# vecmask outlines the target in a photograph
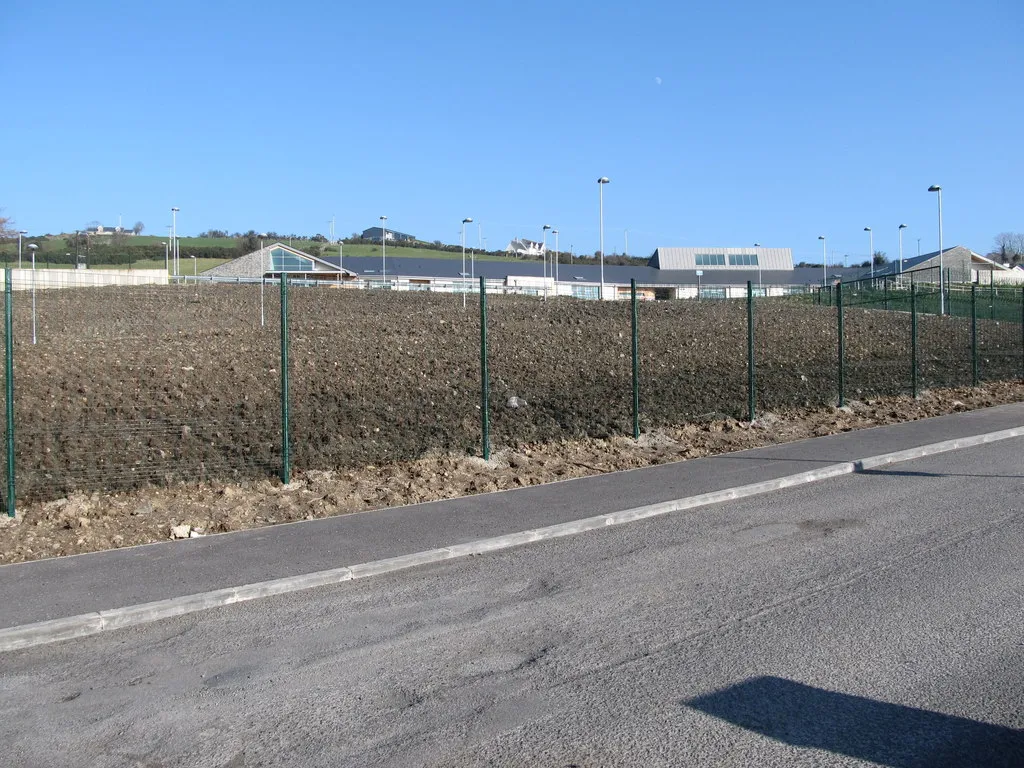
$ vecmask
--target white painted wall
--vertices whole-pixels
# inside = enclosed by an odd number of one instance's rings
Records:
[[[167,271],[160,269],[154,270],[88,269],[84,270],[68,269],[11,269],[13,290],[30,290],[35,282],[36,290],[84,287],[93,287],[119,285],[127,286],[136,285],[167,285],[169,281]],[[5,270],[0,269],[0,280],[6,280]]]

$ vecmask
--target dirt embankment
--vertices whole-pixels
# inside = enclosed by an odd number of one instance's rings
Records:
[[[932,390],[917,400],[902,396],[853,401],[848,407],[784,408],[765,413],[751,425],[728,417],[654,429],[635,441],[627,437],[582,438],[533,443],[498,451],[490,462],[460,454],[433,454],[421,458],[344,470],[312,470],[298,473],[288,487],[272,479],[234,483],[215,482],[141,489],[109,494],[77,492],[53,501],[38,501],[21,506],[16,521],[0,523],[0,564],[121,547],[169,539],[175,526],[179,535],[197,531],[208,534],[531,485],[604,472],[702,457],[709,455],[1023,400],[1024,384],[989,384],[977,389]]]

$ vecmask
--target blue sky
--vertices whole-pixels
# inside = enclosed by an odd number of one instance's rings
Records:
[[[646,255],[656,246],[767,245],[792,247],[796,260],[820,258],[820,233],[837,256],[867,257],[867,225],[875,229],[875,247],[896,256],[898,223],[906,223],[905,253],[937,248],[935,182],[943,186],[945,244],[961,243],[986,253],[998,231],[1024,231],[1023,134],[1024,4],[1016,0],[861,0],[857,2],[534,2],[207,2],[145,3],[8,0],[0,22],[0,79],[5,85],[0,206],[31,233],[74,230],[90,221],[143,220],[149,233],[165,233],[172,205],[180,206],[179,231],[191,235],[210,228],[325,234],[332,214],[342,235],[361,230],[386,213],[391,226],[424,239],[457,242],[461,218],[473,216],[492,250],[516,235],[539,239],[544,222],[561,230],[561,249],[592,253],[598,246],[598,176],[612,178],[605,190],[605,250],[620,251],[628,228],[630,252]]]

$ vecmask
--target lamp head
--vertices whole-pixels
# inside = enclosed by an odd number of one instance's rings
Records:
[[[941,187],[940,185],[931,185],[928,189],[929,192],[940,192],[942,188]]]
[[[899,231],[900,230],[907,228],[907,225],[905,224],[900,224],[898,227]]]
[[[545,224],[542,228],[544,231],[552,229],[551,225]]]
[[[33,243],[34,244],[30,244],[26,247],[31,251],[35,252],[34,251],[38,249],[38,245]]]
[[[171,210],[173,212],[179,212],[180,210],[180,208],[176,207],[172,207]]]
[[[597,183],[602,184],[606,184],[610,182],[610,178],[602,176],[597,181]]]
[[[825,236],[819,236],[818,239],[824,241],[826,239]]]
[[[462,220],[462,224],[468,223],[472,223],[473,221],[472,217],[467,217]]]
[[[28,233],[28,231],[26,230],[19,230],[18,233],[19,234],[23,235]]]

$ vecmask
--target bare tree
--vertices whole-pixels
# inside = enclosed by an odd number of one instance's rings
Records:
[[[141,221],[136,221],[132,229],[132,230],[135,235],[140,235],[144,231],[145,227],[144,223]]]
[[[1024,256],[1024,233],[1004,232],[997,235],[994,239],[994,249],[993,254],[997,254],[1004,262],[1019,262]]]
[[[12,237],[16,236],[17,232],[14,221],[11,217],[0,215],[0,238]],[[0,209],[0,214],[2,214],[3,209]]]

